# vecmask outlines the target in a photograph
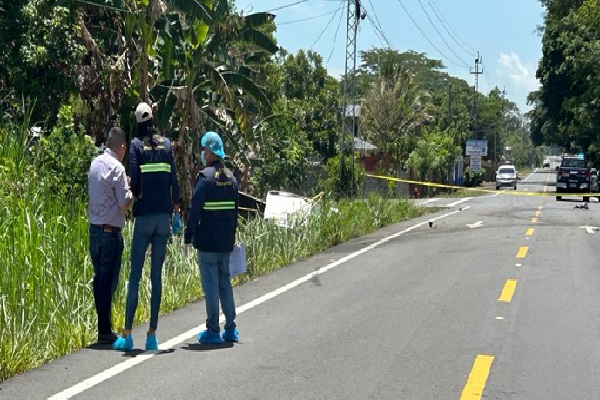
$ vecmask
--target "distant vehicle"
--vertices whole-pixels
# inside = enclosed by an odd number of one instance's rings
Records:
[[[502,187],[511,187],[515,190],[517,190],[517,171],[514,165],[501,165],[496,173],[496,190],[498,190]]]
[[[550,168],[550,160],[546,159],[543,162],[543,166],[541,167],[546,168]]]
[[[584,193],[583,200],[585,202],[589,202],[589,195],[584,195],[590,193],[591,187],[591,172],[583,153],[578,154],[563,154],[563,156],[561,164],[557,171],[556,189],[556,193]],[[556,200],[558,201],[562,200],[562,196],[557,195]]]
[[[590,171],[590,190],[593,194],[598,192],[598,172],[596,168],[591,168]]]

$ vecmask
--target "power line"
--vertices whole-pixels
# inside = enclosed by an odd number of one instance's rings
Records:
[[[430,23],[438,35],[442,40],[446,46],[455,57],[462,63],[467,67],[469,67],[469,65],[461,59],[461,57],[457,55],[455,51],[451,48],[442,35],[432,20],[429,14],[424,7],[422,1],[418,0],[418,2],[421,8],[425,14]]]
[[[401,7],[421,34],[433,48],[449,62],[459,67],[464,67],[464,65],[462,65],[458,64],[453,61],[432,42],[419,26],[412,16],[401,1],[402,0],[397,0]]]
[[[368,0],[369,3],[373,12],[373,15],[375,19],[375,22],[371,19],[369,13],[366,14],[369,20],[374,28],[379,34],[383,39],[389,48],[393,48],[393,47],[383,31],[383,29],[371,0]]]
[[[286,25],[295,23],[307,21],[320,18],[324,16],[330,15],[334,13],[337,13],[337,9],[325,13],[304,18],[295,20],[285,21],[277,23],[278,26],[282,25]]]
[[[382,44],[385,48],[387,39],[385,39],[382,35],[382,33],[376,25],[373,20],[370,16],[371,15],[367,14],[367,19],[370,23],[373,28],[374,31],[381,44]],[[390,47],[391,47],[388,42],[387,46]]]
[[[269,10],[263,11],[266,12],[270,12],[279,10],[295,6],[306,2],[310,0],[299,0],[293,3],[281,6]]]
[[[326,62],[326,66],[328,66],[328,64],[334,52],[338,34],[343,18],[343,13],[344,12],[340,13],[340,17],[336,31],[334,37],[332,49],[328,57]]]
[[[492,85],[490,83],[488,74],[486,69],[485,66],[482,65],[482,69],[484,74],[484,78],[488,87],[488,90],[492,91]]]
[[[344,4],[346,0],[342,0],[339,5],[338,8],[332,16],[325,27],[318,36],[313,43],[310,48],[311,49],[313,48],[315,44],[319,41],[322,36],[329,27],[337,14],[340,10],[342,10]]]
[[[440,11],[435,4],[434,0],[427,0],[430,7],[433,11],[435,15],[451,38],[453,39],[455,43],[468,54],[472,56],[476,56],[476,51],[465,42],[459,38],[457,34],[449,26],[443,17],[443,15]],[[454,34],[450,32],[451,30]]]

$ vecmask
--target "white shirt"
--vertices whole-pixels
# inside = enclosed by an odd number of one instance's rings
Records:
[[[110,149],[106,149],[103,154],[97,157],[92,161],[88,175],[88,192],[89,196],[88,215],[90,224],[102,225],[107,224],[116,227],[123,228],[125,224],[126,206],[133,196],[128,183],[125,169],[114,153]]]

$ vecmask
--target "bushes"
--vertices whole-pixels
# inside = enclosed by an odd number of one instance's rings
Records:
[[[467,167],[464,173],[463,186],[468,187],[474,187],[479,185],[484,180],[485,174],[485,170],[483,167],[478,171],[474,171]]]
[[[72,106],[64,105],[59,110],[57,124],[48,136],[42,136],[35,163],[38,174],[40,186],[44,187],[59,196],[67,195],[84,198],[87,194],[87,174],[91,161],[98,151],[90,136],[85,135],[82,127],[77,126],[74,122]]]

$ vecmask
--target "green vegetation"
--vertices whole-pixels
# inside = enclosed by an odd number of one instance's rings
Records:
[[[153,102],[157,126],[173,140],[182,190],[182,209],[188,209],[193,180],[199,168],[199,139],[206,130],[216,130],[224,137],[229,161],[237,170],[241,190],[261,198],[270,190],[288,190],[308,197],[325,191],[317,210],[308,220],[287,231],[263,220],[248,221],[240,228],[240,238],[248,244],[249,272],[243,279],[251,279],[340,242],[425,212],[403,199],[387,200],[372,194],[357,202],[351,195],[363,192],[365,168],[358,151],[353,155],[347,142],[342,143],[344,163],[339,162],[343,80],[328,75],[321,54],[301,49],[293,55],[277,45],[275,17],[270,13],[243,14],[231,0],[174,1],[144,0],[93,0],[87,1],[17,0],[2,5],[0,28],[0,199],[0,380],[90,343],[94,339],[95,319],[90,286],[92,271],[88,253],[86,172],[91,158],[114,123],[120,125],[133,137],[136,128],[131,109],[140,101]],[[358,98],[362,108],[357,135],[377,146],[375,167],[386,174],[408,171],[411,178],[441,183],[470,138],[497,140],[497,149],[514,148],[510,155],[519,167],[538,157],[525,134],[527,128],[515,104],[505,99],[497,87],[487,94],[477,93],[467,81],[448,75],[442,62],[417,52],[375,48],[361,53],[362,64],[357,75]],[[166,264],[163,313],[201,297],[194,257],[182,255],[179,244],[172,243]],[[137,323],[148,319],[148,286],[142,286]],[[117,327],[123,323],[124,277],[120,284],[115,309]],[[41,127],[42,137],[26,149],[30,127]],[[582,11],[572,20],[585,27],[594,14]],[[384,196],[395,194],[392,181],[382,191]],[[129,241],[131,226],[124,231]],[[128,260],[129,242],[123,260]],[[125,261],[122,278],[128,273]]]
[[[542,58],[539,64],[537,75],[542,84],[540,90],[530,93],[528,100],[535,107],[529,114],[531,121],[531,137],[536,145],[554,145],[567,152],[583,151],[589,153],[590,159],[596,164],[600,159],[600,112],[598,105],[600,98],[600,78],[597,73],[597,67],[600,62],[600,2],[596,0],[540,0],[547,9],[543,26],[539,28],[542,35]]]
[[[23,152],[26,136],[21,126],[0,126],[0,188],[3,200],[0,217],[0,381],[95,341],[96,323],[91,284],[93,270],[89,256],[87,211],[85,197],[66,192],[57,197],[55,186],[43,186],[44,173],[31,164]],[[338,204],[326,199],[319,202],[310,217],[295,224],[293,229],[280,228],[271,221],[256,219],[241,224],[238,238],[248,246],[248,273],[236,281],[252,279],[351,238],[360,236],[391,223],[420,215],[426,211],[412,206],[408,200],[386,200],[372,194],[366,201],[341,200]],[[184,256],[178,237],[168,247],[168,254],[164,269],[164,284],[161,311],[165,313],[202,297],[196,260],[192,254]],[[128,264],[132,226],[129,222],[123,233],[126,241],[123,268],[114,307],[115,328],[124,324],[125,285],[128,274]],[[141,285],[139,305],[135,323],[149,319],[149,275],[146,267]]]

